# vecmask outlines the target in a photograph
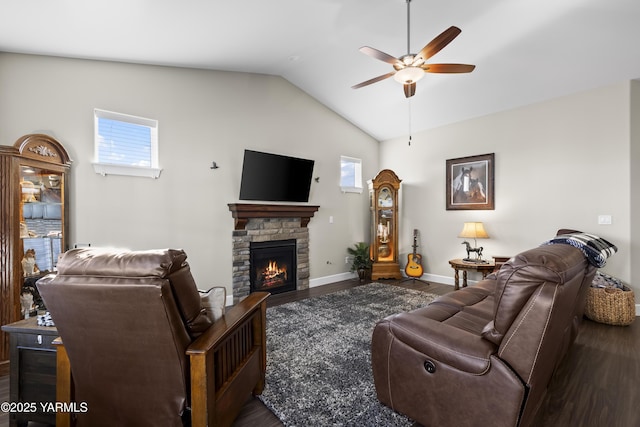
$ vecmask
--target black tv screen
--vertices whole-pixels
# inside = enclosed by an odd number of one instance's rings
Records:
[[[245,150],[242,173],[240,193],[240,200],[280,201],[289,202],[307,202],[309,198],[310,187],[314,165],[314,161],[310,160],[249,150]]]

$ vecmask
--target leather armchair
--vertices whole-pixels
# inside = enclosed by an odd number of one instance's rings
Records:
[[[551,376],[576,336],[585,306],[586,292],[597,269],[588,263],[581,251],[569,245],[558,244],[538,247],[515,256],[498,271],[476,285],[444,295],[427,306],[414,311],[391,316],[379,322],[374,329],[372,341],[372,367],[378,398],[384,404],[426,426],[529,426],[545,396]]]
[[[100,426],[229,426],[251,394],[260,394],[264,386],[266,364],[265,329],[266,299],[269,293],[254,293],[226,312],[221,319],[212,322],[202,307],[199,294],[183,250],[123,251],[88,248],[69,250],[58,262],[58,274],[42,278],[37,285],[61,337],[57,352],[57,401],[74,403],[71,410],[57,412],[57,425]]]

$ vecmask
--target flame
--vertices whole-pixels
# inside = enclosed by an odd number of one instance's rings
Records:
[[[277,261],[269,261],[268,263],[262,271],[258,272],[258,282],[261,283],[261,287],[268,287],[280,285],[285,283],[288,279],[287,274],[287,266],[278,266]]]
[[[276,261],[269,261],[267,266],[263,272],[263,276],[267,279],[272,279],[280,275],[284,275],[285,281],[287,277],[287,271],[286,267],[279,267]]]

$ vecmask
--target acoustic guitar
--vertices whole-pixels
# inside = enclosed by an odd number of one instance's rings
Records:
[[[417,253],[417,238],[418,230],[414,228],[414,234],[413,253],[408,255],[408,260],[405,268],[405,272],[408,277],[421,277],[423,274],[422,260],[422,256]]]

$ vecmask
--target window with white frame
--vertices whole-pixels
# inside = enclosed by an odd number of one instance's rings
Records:
[[[95,159],[93,164],[95,172],[104,175],[108,174],[138,176],[158,178],[161,171],[158,166],[158,121],[151,119],[103,110],[94,109],[94,131]]]
[[[361,159],[354,158],[345,156],[341,156],[340,160],[341,164],[341,170],[340,187],[343,192],[352,192],[361,193],[363,189],[362,184],[362,163]]]

